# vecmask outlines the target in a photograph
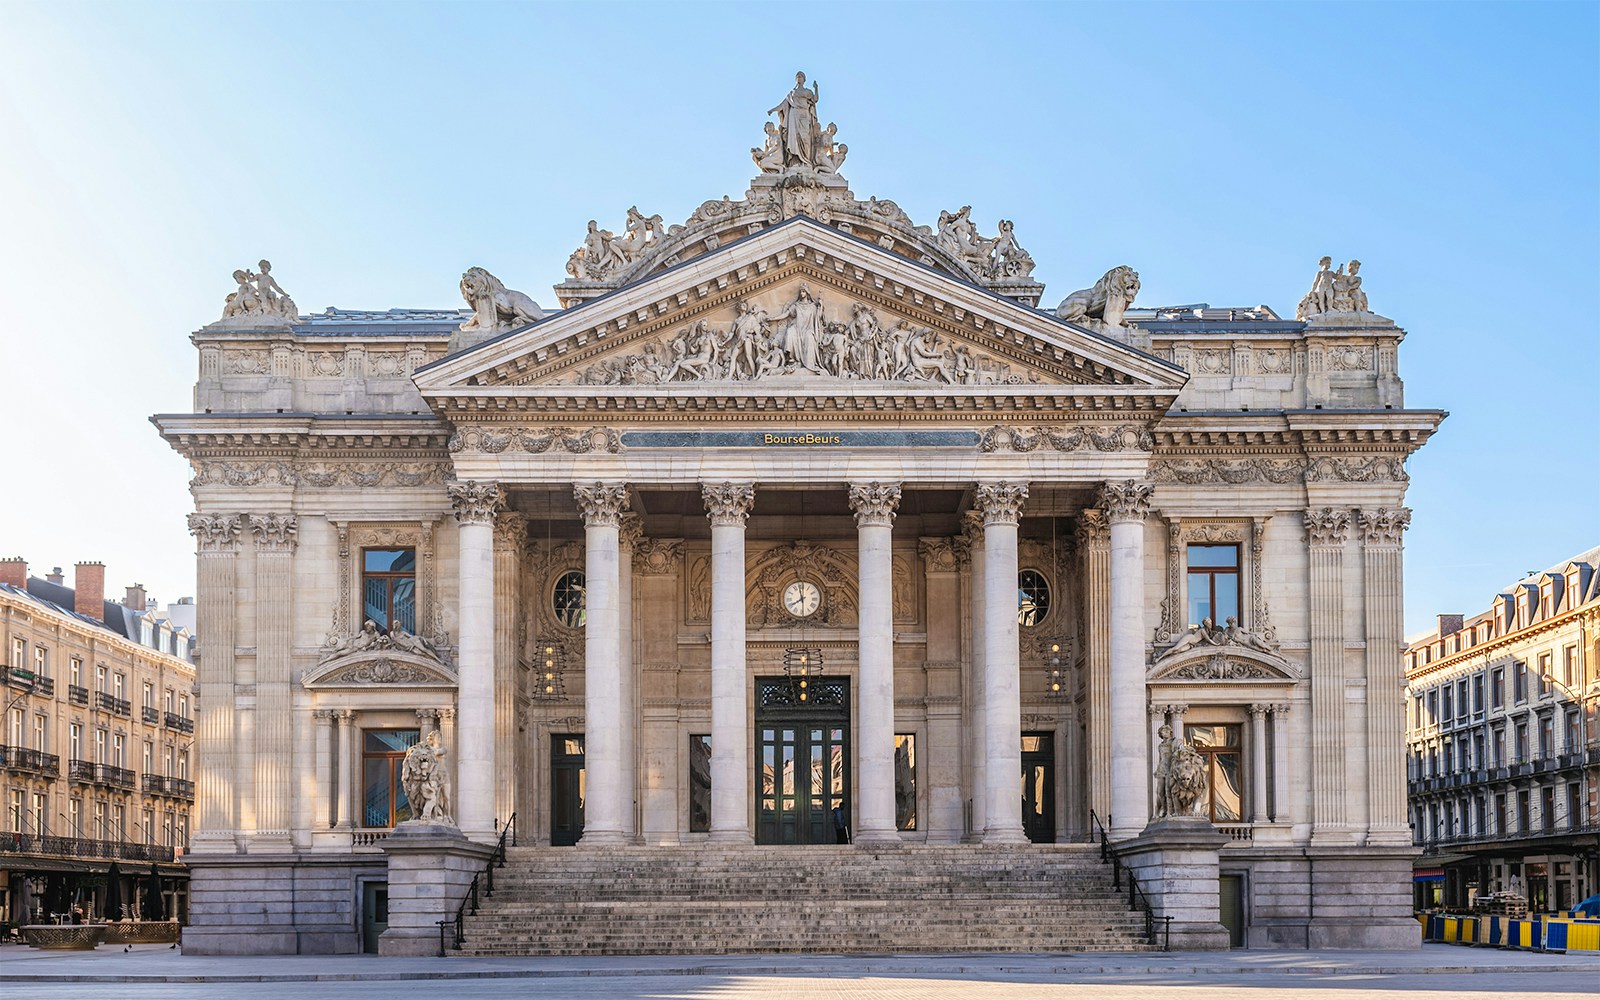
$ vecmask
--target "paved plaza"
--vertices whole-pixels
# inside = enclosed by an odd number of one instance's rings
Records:
[[[902,1000],[931,997],[1015,1000],[1068,997],[1113,1000],[1249,1000],[1284,997],[1360,1000],[1398,995],[1427,998],[1520,998],[1594,996],[1600,992],[1600,956],[1488,951],[1432,944],[1414,952],[1235,952],[1218,954],[1092,955],[679,956],[590,959],[380,959],[373,957],[186,957],[163,946],[135,946],[130,952],[48,953],[13,947],[0,948],[0,994],[11,1000],[158,998],[331,998],[341,1000],[388,997],[403,983],[420,982],[424,990],[447,992],[451,1000],[491,997],[614,998],[628,1000],[732,1000],[736,998]]]

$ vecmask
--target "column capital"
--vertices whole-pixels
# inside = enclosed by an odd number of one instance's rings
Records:
[[[1269,713],[1271,706],[1257,703],[1248,705],[1248,712],[1253,720],[1261,720]]]
[[[1109,541],[1109,521],[1104,511],[1098,509],[1090,508],[1082,511],[1076,521],[1075,526],[1076,543],[1080,551],[1096,545],[1105,546]]]
[[[249,519],[250,527],[258,551],[267,552],[293,552],[296,544],[297,525],[298,517],[288,514],[252,514]]]
[[[455,708],[442,708],[437,710],[437,715],[440,721],[454,721],[457,711]]]
[[[901,486],[897,483],[882,483],[873,481],[866,483],[851,483],[848,490],[848,502],[855,515],[858,526],[892,526],[901,496]]]
[[[1020,520],[1021,509],[1028,496],[1028,484],[1021,482],[982,482],[977,485],[974,504],[975,509],[981,513],[984,526],[999,524],[1016,525]]]
[[[753,506],[754,498],[754,484],[725,482],[719,483],[702,483],[702,495],[708,518],[713,526],[743,526]]]
[[[320,725],[325,726],[330,725],[336,711],[329,709],[314,709],[312,712],[313,719]]]
[[[188,529],[196,538],[200,552],[235,551],[241,534],[243,516],[238,514],[220,515],[194,513],[187,516]]]
[[[1137,521],[1141,522],[1148,516],[1150,509],[1150,498],[1153,492],[1153,486],[1130,479],[1119,482],[1107,482],[1103,484],[1099,494],[1099,504],[1105,511],[1111,523]]]
[[[1319,546],[1340,546],[1347,540],[1351,520],[1349,511],[1342,508],[1324,507],[1319,510],[1309,508],[1303,516],[1309,544],[1314,547]]]
[[[622,513],[619,529],[619,543],[622,548],[631,552],[636,550],[644,535],[642,518],[639,514],[630,511]]]
[[[353,720],[356,714],[355,710],[347,708],[332,710],[332,717],[337,720],[347,725]]]
[[[525,515],[512,511],[504,511],[495,516],[494,527],[496,540],[514,551],[520,550],[526,539],[527,519]]]
[[[1148,714],[1153,718],[1164,718],[1168,713],[1170,706],[1163,704],[1150,703],[1147,707]]]
[[[1275,703],[1268,706],[1273,716],[1286,715],[1291,711],[1291,706],[1286,703]]]
[[[623,515],[630,505],[627,486],[598,483],[574,484],[574,495],[586,527],[620,527]]]
[[[420,708],[415,710],[415,714],[419,721],[426,722],[433,722],[436,726],[439,709],[427,708]]]
[[[461,525],[492,525],[496,513],[505,505],[504,489],[497,483],[470,481],[463,483],[451,484],[446,489],[457,520]]]
[[[1357,511],[1357,520],[1367,545],[1399,546],[1403,534],[1409,527],[1412,513],[1410,509],[1405,507],[1385,508],[1363,509]]]

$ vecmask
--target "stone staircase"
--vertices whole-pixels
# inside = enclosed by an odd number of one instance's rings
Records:
[[[1147,951],[1144,914],[1130,910],[1125,887],[1118,893],[1095,845],[1073,844],[1010,847],[914,846],[876,851],[847,846],[747,847],[509,848],[507,864],[495,871],[495,890],[465,922],[463,956],[795,953]]]

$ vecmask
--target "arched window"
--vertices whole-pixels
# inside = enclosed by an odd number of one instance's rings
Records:
[[[1041,623],[1047,617],[1051,604],[1051,594],[1048,580],[1041,572],[1031,569],[1023,569],[1018,576],[1018,624],[1024,627],[1032,627]]]
[[[586,619],[586,579],[583,571],[571,570],[561,575],[556,582],[552,597],[552,611],[557,622],[563,626],[574,629],[583,627]]]

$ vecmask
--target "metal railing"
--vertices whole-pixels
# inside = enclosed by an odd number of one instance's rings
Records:
[[[492,897],[494,893],[494,869],[505,866],[507,842],[509,836],[511,846],[516,847],[516,813],[513,812],[502,829],[495,848],[488,859],[483,871],[474,875],[463,900],[453,918],[438,921],[440,938],[439,957],[446,957],[446,938],[447,928],[454,928],[450,950],[460,950],[464,942],[464,920],[470,907],[471,915],[476,915],[479,909],[481,883],[485,895]]]
[[[60,774],[59,756],[39,751],[17,746],[0,745],[0,766],[6,769],[56,777]]]
[[[68,684],[68,696],[70,702],[81,705],[87,705],[88,701],[88,693],[87,688],[79,685]]]
[[[1156,919],[1151,903],[1140,886],[1132,870],[1123,864],[1116,852],[1111,846],[1108,834],[1098,815],[1091,809],[1090,816],[1092,826],[1091,843],[1098,834],[1102,862],[1111,863],[1113,875],[1113,887],[1120,892],[1124,879],[1128,888],[1128,906],[1144,915],[1147,942],[1153,946],[1156,944]],[[1170,926],[1173,918],[1169,915],[1164,917],[1164,937],[1162,951],[1170,951]]]
[[[0,834],[0,853],[12,853],[86,859],[102,859],[167,862],[174,861],[173,847],[71,837],[7,832]]]
[[[142,777],[143,792],[163,795],[192,801],[194,797],[194,783],[186,779],[149,773],[144,773]]]
[[[159,710],[152,706],[143,706],[141,714],[143,723],[155,725],[159,725],[160,721],[160,714]]]
[[[131,789],[138,787],[137,777],[134,771],[113,765],[92,762],[84,760],[74,759],[69,761],[69,780],[73,781]]]
[[[119,698],[105,692],[96,692],[96,708],[126,717],[131,715],[131,705],[127,700]]]
[[[193,720],[172,712],[164,712],[164,723],[167,728],[174,729],[187,734],[194,732],[194,724]]]

